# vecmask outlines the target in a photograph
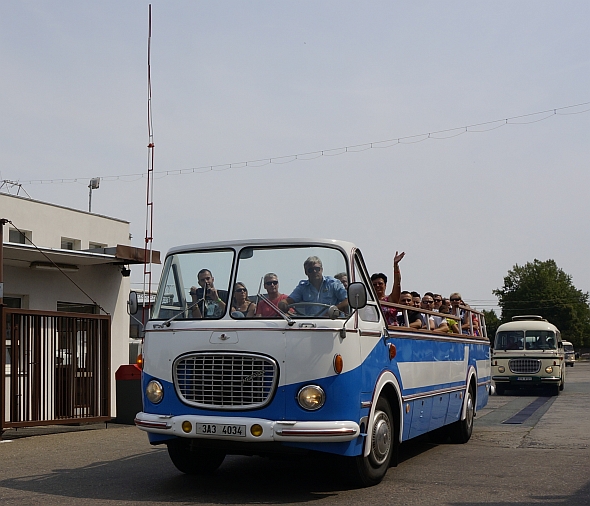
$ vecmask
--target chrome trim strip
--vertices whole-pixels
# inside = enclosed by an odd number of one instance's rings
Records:
[[[441,389],[433,391],[407,395],[402,397],[403,402],[425,398],[432,397],[443,394],[451,393],[459,391],[465,391],[466,385],[461,386]]]
[[[371,408],[370,407],[372,406],[372,401],[362,401],[361,404],[361,409]]]
[[[382,332],[374,331],[363,330],[359,330],[360,336],[367,336],[376,337],[380,337],[383,335]]]
[[[275,431],[277,435],[286,436],[300,436],[304,437],[309,436],[350,436],[355,435],[357,431],[351,428],[343,428],[345,427],[337,429],[279,429]]]
[[[141,420],[135,417],[134,421],[135,425],[141,427],[160,429],[170,429],[171,425],[165,422],[160,422],[145,420]]]

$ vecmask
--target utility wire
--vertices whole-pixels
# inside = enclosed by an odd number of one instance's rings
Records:
[[[107,315],[111,315],[85,291],[69,276],[62,270],[58,264],[57,264],[36,245],[32,241],[26,234],[22,231],[10,220],[6,220],[6,222],[11,224],[24,238],[34,246],[36,250],[40,253],[55,267],[73,284],[85,295],[101,310]]]
[[[468,133],[485,133],[509,125],[527,125],[545,120],[560,115],[570,115],[586,113],[590,111],[590,107],[582,110],[572,111],[572,109],[590,106],[590,101],[577,104],[479,123],[425,133],[341,147],[253,160],[162,171],[154,171],[154,175],[159,175],[158,179],[169,176],[201,173],[244,168],[256,168],[272,164],[278,165],[300,161],[307,161],[326,156],[338,156],[349,153],[355,153],[372,149],[386,149],[402,144],[412,144],[430,140],[447,140]],[[19,181],[20,184],[49,184],[80,183],[87,184],[88,177],[82,178],[35,179],[24,181]],[[102,181],[114,181],[133,182],[146,177],[146,173],[134,173],[121,175],[100,176]],[[527,119],[531,121],[516,121]],[[133,178],[128,181],[124,178]]]

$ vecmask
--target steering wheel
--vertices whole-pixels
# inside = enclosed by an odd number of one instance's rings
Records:
[[[312,302],[299,302],[297,303],[290,304],[286,307],[294,309],[296,315],[303,316],[314,316],[316,317],[321,316],[327,312],[331,305],[322,303]],[[316,307],[319,309],[314,314],[310,314],[304,309],[309,307]]]

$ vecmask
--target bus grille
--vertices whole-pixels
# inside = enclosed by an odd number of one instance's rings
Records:
[[[513,359],[509,361],[509,367],[511,372],[518,374],[534,374],[540,371],[541,365],[541,361],[537,359],[523,358]]]
[[[269,403],[276,388],[278,377],[278,367],[275,361],[267,357],[251,354],[213,353],[197,353],[180,357],[175,361],[173,369],[175,386],[178,394],[185,403],[198,407],[213,409],[232,410],[260,408]]]

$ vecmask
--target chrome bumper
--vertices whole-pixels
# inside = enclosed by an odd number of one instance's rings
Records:
[[[360,435],[360,428],[356,422],[348,421],[275,421],[255,418],[182,415],[183,416],[158,415],[141,412],[135,416],[135,424],[139,429],[153,433],[172,435],[181,437],[250,442],[267,442],[271,441],[286,442],[337,442],[353,440]],[[244,436],[226,435],[196,434],[198,424],[205,425],[217,424],[222,425],[240,425],[246,428]],[[250,430],[253,425],[259,425],[262,429],[262,434],[258,436],[253,436]],[[183,422],[190,422],[192,429],[187,433],[182,427]]]

